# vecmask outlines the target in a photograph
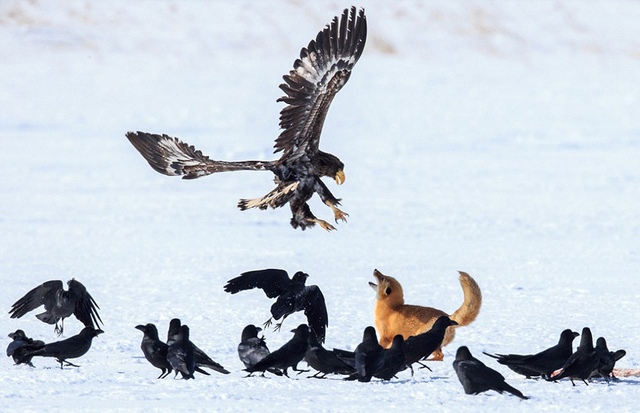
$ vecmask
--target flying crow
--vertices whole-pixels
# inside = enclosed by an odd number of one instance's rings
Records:
[[[98,328],[98,322],[102,323],[97,311],[99,307],[83,285],[78,281],[72,279],[67,282],[68,290],[63,290],[63,282],[59,280],[48,281],[30,291],[23,297],[14,303],[9,313],[12,318],[19,318],[44,304],[45,312],[35,315],[38,319],[49,324],[55,324],[55,332],[61,335],[64,327],[64,320],[72,314],[87,327]]]
[[[238,292],[255,288],[261,288],[269,298],[277,298],[276,302],[271,306],[272,317],[265,323],[265,327],[270,325],[272,320],[283,320],[275,326],[278,331],[286,317],[298,311],[303,311],[307,318],[309,326],[315,331],[320,341],[324,342],[326,328],[328,324],[328,315],[323,294],[316,285],[305,286],[308,274],[299,271],[290,279],[286,271],[279,269],[266,269],[246,272],[228,281],[224,287],[225,291],[234,294]]]

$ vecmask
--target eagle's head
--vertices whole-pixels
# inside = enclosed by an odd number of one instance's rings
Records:
[[[340,185],[345,182],[344,166],[343,162],[336,156],[332,154],[320,151],[319,150],[312,162],[318,175],[329,177],[335,180],[338,185]]]

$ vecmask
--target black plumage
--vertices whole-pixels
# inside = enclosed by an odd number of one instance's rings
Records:
[[[241,341],[238,346],[237,349],[240,360],[242,361],[246,368],[250,368],[267,356],[270,352],[266,344],[264,337],[258,337],[258,333],[263,329],[250,324],[243,329],[241,336]],[[282,372],[277,369],[273,368],[267,370],[270,372],[277,375],[282,375]]]
[[[592,334],[589,328],[585,327],[582,331],[580,344],[576,351],[572,354],[562,367],[561,371],[556,375],[552,377],[548,380],[555,381],[565,378],[569,378],[575,387],[574,379],[581,380],[588,385],[586,380],[593,371],[597,369],[599,361],[599,357],[593,346]]]
[[[560,369],[573,353],[572,344],[574,340],[579,334],[569,329],[565,329],[561,334],[557,344],[538,353],[530,355],[508,354],[490,354],[485,352],[486,355],[496,359],[501,364],[505,365],[515,372],[528,378],[540,376],[549,377],[557,370]]]
[[[91,327],[85,327],[80,333],[64,340],[46,344],[42,347],[34,350],[25,352],[25,356],[55,357],[60,364],[61,369],[65,366],[63,365],[78,367],[78,366],[67,361],[70,359],[79,358],[88,352],[91,347],[93,338],[104,332],[102,330]]]
[[[183,379],[195,379],[194,375],[196,364],[193,344],[189,341],[189,327],[186,325],[181,325],[177,334],[175,334],[171,342],[168,346],[167,353],[167,359],[172,369],[181,374]]]
[[[96,302],[88,292],[83,284],[71,278],[68,282],[68,290],[64,290],[63,282],[59,280],[48,281],[30,291],[24,296],[13,304],[9,313],[11,318],[19,318],[44,304],[45,311],[35,316],[42,321],[49,324],[55,324],[55,332],[62,335],[65,319],[73,314],[86,327],[98,328],[99,322],[103,323],[97,311],[99,308]]]
[[[621,349],[614,352],[609,350],[606,341],[605,337],[599,337],[596,342],[595,351],[599,358],[598,367],[590,374],[590,378],[605,378],[608,382],[611,378],[616,379],[615,375],[613,374],[613,370],[617,361],[626,355],[626,351]]]
[[[282,151],[281,158],[273,161],[248,161],[232,162],[211,160],[200,151],[176,138],[141,132],[129,132],[125,135],[155,171],[172,176],[182,175],[184,179],[193,179],[219,172],[241,170],[270,170],[275,176],[276,188],[262,198],[239,200],[238,207],[242,210],[253,208],[265,209],[281,207],[289,203],[292,213],[291,226],[304,229],[318,224],[326,230],[335,230],[331,224],[314,216],[307,202],[315,193],[333,210],[335,221],[341,220],[346,221],[347,214],[338,209],[339,202],[322,181],[320,177],[332,177],[339,185],[344,182],[344,164],[336,156],[319,150],[319,140],[326,115],[333,98],[348,81],[353,67],[359,59],[364,49],[367,35],[367,22],[363,9],[350,8],[344,10],[340,18],[336,17],[300,52],[300,58],[295,60],[293,69],[283,77],[284,83],[279,86],[286,95],[277,100],[288,104],[280,113],[281,134],[275,141],[275,153]]]
[[[160,369],[161,373],[158,379],[164,378],[171,373],[172,369],[171,365],[167,359],[168,345],[160,340],[159,337],[157,327],[151,323],[144,325],[138,325],[134,328],[138,329],[144,333],[141,344],[141,349],[146,359],[155,367]]]
[[[31,363],[32,355],[27,355],[28,352],[41,348],[46,344],[42,341],[33,339],[28,337],[24,331],[19,329],[14,332],[7,335],[13,340],[9,344],[6,351],[7,356],[12,358],[16,365],[23,364],[27,364],[33,367],[33,364]]]
[[[447,316],[441,316],[434,323],[430,330],[415,336],[408,337],[404,342],[405,365],[411,369],[413,374],[412,364],[416,363],[421,364],[420,360],[427,358],[433,352],[440,348],[447,329],[450,326],[458,325],[458,323],[452,320]]]
[[[195,363],[195,371],[208,376],[210,374],[201,368],[205,367],[223,374],[229,374],[229,372],[221,365],[212,359],[202,350],[190,340],[189,341],[194,351]],[[180,333],[181,323],[181,319],[175,318],[170,321],[167,338],[167,344],[169,345],[177,339]]]
[[[352,374],[355,370],[354,368],[348,365],[343,361],[332,351],[325,349],[319,341],[315,333],[312,328],[309,332],[308,343],[309,345],[305,356],[305,360],[310,367],[317,371],[314,375],[309,377],[322,378],[329,374],[336,374],[345,375]]]
[[[295,312],[303,311],[307,318],[309,326],[315,331],[320,341],[324,342],[326,329],[328,325],[328,316],[324,297],[320,289],[315,285],[305,285],[308,274],[299,271],[290,279],[286,271],[278,269],[267,269],[263,270],[250,271],[228,281],[224,287],[224,291],[234,294],[238,292],[255,288],[262,289],[268,298],[277,298],[270,310],[272,316],[264,325],[269,326],[273,320],[283,320],[275,326],[278,331],[286,318]]]
[[[272,352],[254,365],[244,370],[250,373],[260,371],[271,371],[273,368],[281,370],[286,377],[289,377],[287,372],[289,368],[300,373],[308,370],[298,370],[297,364],[305,358],[308,346],[309,327],[305,324],[301,324],[294,331],[294,336],[280,348]]]
[[[357,374],[358,381],[363,382],[369,382],[374,375],[381,369],[384,363],[384,349],[378,342],[375,327],[369,326],[365,328],[363,335],[363,340],[356,348],[354,352],[354,363]]]
[[[489,390],[493,390],[502,393],[506,391],[522,399],[529,399],[518,390],[506,383],[505,378],[498,372],[488,367],[478,359],[474,358],[469,350],[467,346],[460,346],[457,351],[455,360],[453,364],[454,369],[463,387],[466,394],[478,394]]]
[[[391,380],[397,373],[406,368],[404,347],[405,341],[402,335],[399,334],[394,337],[391,347],[383,350],[383,364],[374,374],[374,376],[383,380]]]

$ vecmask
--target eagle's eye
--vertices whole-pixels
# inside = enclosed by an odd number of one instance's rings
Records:
[[[392,291],[390,287],[387,287],[385,291],[386,296],[387,295],[390,295]]]

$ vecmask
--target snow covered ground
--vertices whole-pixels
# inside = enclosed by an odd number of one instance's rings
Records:
[[[458,2],[364,1],[369,25],[368,45],[350,80],[333,103],[320,146],[343,160],[348,180],[340,187],[327,183],[351,217],[334,232],[291,230],[288,210],[240,212],[235,206],[238,198],[261,196],[273,188],[271,175],[239,171],[188,182],[154,173],[125,138],[125,131],[138,130],[176,135],[216,159],[271,159],[282,93],[277,87],[299,51],[335,15],[351,4],[332,1],[209,2],[201,1],[4,1],[0,2],[0,163],[5,173],[0,183],[0,309],[0,347],[6,348],[9,333],[20,327],[33,337],[53,342],[53,329],[29,315],[15,321],[6,314],[13,302],[44,280],[76,278],[85,284],[100,306],[105,330],[76,368],[60,370],[53,359],[34,359],[35,369],[16,365],[6,356],[0,362],[0,410],[41,411],[173,410],[356,411],[391,409],[451,411],[604,410],[633,411],[640,395],[640,379],[631,377],[612,384],[597,381],[588,386],[527,380],[481,355],[481,351],[532,352],[554,344],[563,328],[591,327],[595,337],[605,336],[611,348],[628,350],[618,367],[638,369],[640,333],[640,66],[640,3],[615,1]],[[326,347],[354,348],[373,319],[374,294],[367,284],[375,268],[402,281],[407,302],[455,311],[463,300],[456,270],[468,271],[482,287],[485,301],[477,321],[459,330],[442,363],[431,363],[433,372],[401,373],[398,380],[365,384],[331,379],[245,378],[236,350],[243,326],[265,322],[271,302],[259,290],[229,295],[221,289],[226,281],[244,271],[270,267],[306,271],[325,294],[330,318]],[[139,323],[155,322],[163,335],[173,316],[191,326],[192,340],[233,373],[198,377],[195,381],[155,380],[159,372],[141,357]],[[463,344],[530,398],[528,402],[491,392],[474,397],[465,396],[451,366],[456,348]],[[282,332],[265,332],[272,350],[286,342],[303,315],[289,317]],[[317,216],[328,220],[332,212],[317,200],[310,205]],[[64,336],[75,334],[82,324],[70,318]]]

